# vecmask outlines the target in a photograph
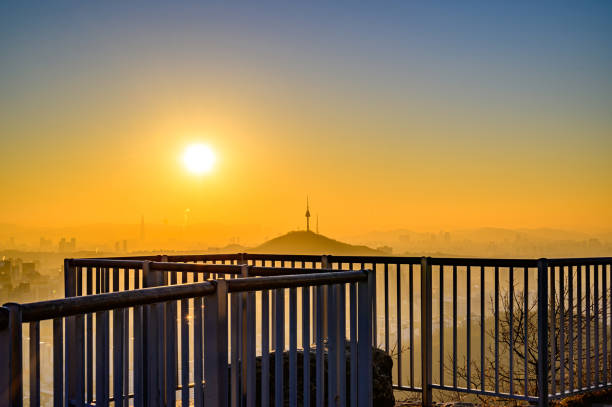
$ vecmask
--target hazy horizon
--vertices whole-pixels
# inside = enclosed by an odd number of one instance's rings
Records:
[[[145,223],[142,230],[140,224],[122,224],[100,223],[59,228],[27,227],[3,224],[0,230],[0,250],[17,250],[35,252],[63,252],[67,255],[78,252],[118,252],[123,253],[176,251],[191,252],[201,252],[236,251],[253,249],[272,239],[283,236],[289,232],[305,230],[305,224],[288,230],[276,231],[257,225],[231,225],[216,223],[185,224],[181,225]],[[612,231],[603,230],[590,232],[545,228],[530,229],[526,228],[509,229],[505,228],[482,227],[467,229],[414,230],[403,228],[384,230],[362,230],[357,233],[336,234],[324,229],[318,231],[321,235],[350,244],[367,246],[391,254],[430,254],[434,253],[461,256],[504,256],[515,257],[607,255],[612,248]],[[75,247],[68,249],[57,249],[61,239],[68,241],[75,238]],[[297,241],[288,245],[294,245],[297,251],[304,252],[304,247]],[[311,251],[316,255],[322,248]]]

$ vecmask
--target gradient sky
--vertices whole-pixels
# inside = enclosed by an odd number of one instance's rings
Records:
[[[138,223],[142,213],[148,221],[181,224],[186,207],[191,209],[191,221],[259,225],[276,234],[302,225],[306,193],[311,197],[313,215],[319,213],[322,231],[332,235],[376,229],[404,228],[427,230],[479,227],[549,227],[585,230],[612,229],[612,3],[606,1],[574,2],[390,2],[383,8],[376,4],[278,3],[214,4],[135,2],[3,2],[0,9],[0,223],[59,226],[97,222]],[[214,172],[201,178],[186,173],[179,158],[189,142],[207,142],[219,155]]]

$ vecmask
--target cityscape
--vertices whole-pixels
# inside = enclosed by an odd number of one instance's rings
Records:
[[[610,407],[612,400],[612,2],[426,2],[343,2],[53,1],[34,1],[0,3],[0,407],[271,407]]]

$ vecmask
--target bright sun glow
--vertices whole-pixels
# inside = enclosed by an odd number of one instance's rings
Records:
[[[215,162],[215,154],[207,145],[201,144],[192,144],[186,148],[183,157],[184,164],[188,171],[195,174],[202,174],[210,172]]]

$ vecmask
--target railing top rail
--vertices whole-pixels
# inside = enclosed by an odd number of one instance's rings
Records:
[[[239,260],[241,257],[241,253],[225,254],[206,254],[184,255],[154,255],[132,256],[115,256],[100,258],[96,258],[94,259],[107,260],[137,260],[162,261],[162,257],[166,257],[169,262],[205,261],[224,260]],[[95,258],[87,258],[91,260]]]
[[[233,292],[254,291],[268,289],[288,288],[320,285],[333,284],[340,284],[367,280],[367,271],[337,271],[332,272],[302,275],[290,275],[235,279],[227,281],[228,287],[228,292]]]
[[[22,322],[30,322],[109,310],[181,299],[197,297],[213,294],[216,288],[215,282],[202,282],[197,283],[138,289],[133,290],[72,297],[46,301],[21,304]]]
[[[297,275],[316,274],[333,272],[337,272],[337,270],[333,270],[329,268],[320,269],[308,268],[274,267],[247,266],[249,267],[249,276],[269,276],[292,275]]]
[[[187,271],[211,273],[226,274],[239,274],[241,271],[241,266],[237,265],[209,264],[170,262],[150,262],[150,269],[154,270],[171,271]]]
[[[163,256],[164,255],[144,255],[140,256],[113,256],[105,257],[85,258],[81,258],[87,260],[93,259],[108,260],[139,260],[143,261],[147,260],[152,261],[161,261]]]
[[[594,258],[563,258],[547,259],[547,263],[551,266],[580,265],[593,265],[612,264],[612,257],[596,257]]]
[[[121,260],[113,259],[91,258],[79,258],[77,259],[69,259],[68,261],[71,266],[82,267],[95,267],[122,268],[137,269],[141,269],[145,260]]]
[[[72,265],[86,267],[104,267],[141,268],[144,261],[167,264],[171,263],[182,264],[189,264],[183,262],[238,260],[236,261],[258,260],[277,261],[320,262],[323,255],[264,254],[234,253],[232,254],[223,254],[148,256],[116,257],[102,258],[82,258],[69,260]],[[537,267],[538,259],[518,259],[455,257],[427,257],[431,265],[445,265],[499,267]],[[330,263],[373,263],[404,264],[420,264],[422,257],[394,256],[348,256],[326,255]],[[546,258],[549,265],[595,265],[612,263],[612,257],[594,257],[590,258]],[[178,265],[165,266],[165,270],[188,270],[180,269]],[[160,262],[164,256],[168,262]],[[163,267],[155,265],[156,269],[164,269]],[[218,266],[238,266],[218,264]],[[223,269],[219,269],[218,273],[224,273]],[[228,271],[231,273],[240,271]]]
[[[340,256],[330,255],[328,260],[332,263],[378,263],[401,264],[420,264],[422,257],[389,256]]]
[[[19,304],[23,322],[31,322],[123,308],[182,299],[209,295],[215,292],[216,282],[212,281],[139,289],[82,296],[69,297],[61,299]],[[307,274],[300,274],[257,277],[228,280],[228,290],[234,292],[331,284],[337,284],[361,281],[367,279],[367,271],[336,271],[316,269],[305,269],[311,272]],[[5,309],[0,309],[0,329],[6,322]]]
[[[238,265],[211,264],[171,262],[149,261],[151,270],[176,271],[186,271],[203,272],[227,274],[235,274],[240,273],[241,269]],[[142,269],[145,261],[135,260],[99,259],[69,259],[70,265],[78,267],[100,267],[115,268],[138,269]]]
[[[167,260],[171,262],[196,261],[232,260],[241,260],[241,253],[231,253],[229,254],[214,254],[192,255],[168,255]]]
[[[320,262],[322,258],[322,255],[308,255],[286,254],[271,254],[249,253],[244,253],[244,260],[254,260],[289,261],[312,262]]]
[[[508,259],[486,258],[434,258],[428,258],[428,262],[432,265],[452,266],[450,265],[463,266],[504,267],[538,267],[538,259]]]

